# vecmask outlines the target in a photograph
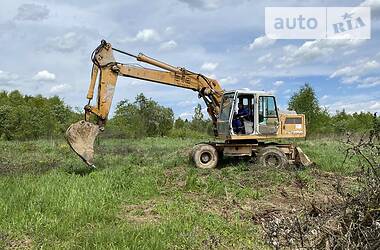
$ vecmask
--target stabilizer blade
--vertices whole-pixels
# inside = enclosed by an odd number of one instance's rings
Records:
[[[296,147],[296,152],[297,156],[296,157],[296,161],[297,161],[303,165],[303,166],[308,167],[312,165],[313,163],[309,158],[302,150],[300,147]]]

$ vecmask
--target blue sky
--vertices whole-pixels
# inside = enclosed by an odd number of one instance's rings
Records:
[[[380,110],[380,0],[352,1],[292,1],[214,0],[161,0],[149,1],[127,0],[103,1],[97,0],[69,1],[47,0],[33,1],[7,0],[2,2],[0,13],[0,38],[2,57],[0,61],[0,88],[9,91],[18,89],[27,94],[59,95],[72,107],[82,107],[87,103],[85,98],[91,69],[90,54],[102,39],[109,41],[116,47],[135,54],[140,52],[166,62],[214,77],[219,80],[225,90],[245,88],[270,91],[276,94],[281,108],[286,108],[289,97],[302,85],[306,82],[310,83],[315,89],[321,104],[333,113],[344,108],[347,112],[366,111],[376,112]],[[265,37],[264,7],[291,6],[372,6],[372,40],[273,40]],[[113,106],[119,101],[126,98],[132,100],[140,92],[164,105],[172,107],[176,115],[190,119],[195,105],[202,102],[194,92],[132,79],[119,78]],[[118,61],[134,62],[130,59],[118,55]]]

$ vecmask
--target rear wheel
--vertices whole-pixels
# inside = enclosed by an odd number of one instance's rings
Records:
[[[192,156],[193,160],[195,164],[198,168],[207,169],[215,168],[217,166],[218,160],[218,153],[214,146],[207,144],[199,144],[195,146],[194,145]]]
[[[258,154],[257,157],[260,164],[261,165],[265,167],[276,168],[281,168],[285,167],[288,163],[288,161],[286,155],[277,147],[273,146],[269,146],[261,149]]]

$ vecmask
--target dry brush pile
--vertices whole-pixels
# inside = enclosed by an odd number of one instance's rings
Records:
[[[344,188],[338,178],[334,185],[337,196],[326,203],[320,202],[304,202],[300,208],[292,213],[272,213],[267,215],[260,221],[265,232],[267,242],[276,249],[380,249],[380,163],[379,159],[380,153],[380,135],[378,130],[374,130],[367,134],[361,136],[361,137],[354,139],[349,135],[345,142],[347,146],[345,160],[351,158],[357,158],[360,169],[356,177],[355,186],[350,189]]]

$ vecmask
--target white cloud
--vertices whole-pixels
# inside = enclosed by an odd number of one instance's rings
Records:
[[[54,94],[58,94],[66,91],[70,89],[72,87],[68,84],[61,84],[53,86],[50,89],[50,93]]]
[[[367,88],[376,86],[380,86],[380,77],[368,77],[362,80],[358,80],[359,84],[358,87],[361,88]]]
[[[161,43],[160,48],[160,50],[169,50],[173,49],[177,47],[177,43],[173,40],[172,40],[165,42]]]
[[[145,29],[138,31],[136,35],[133,37],[128,37],[124,39],[121,39],[120,42],[150,42],[159,41],[160,39],[160,37],[157,31],[153,29]]]
[[[259,87],[261,82],[261,79],[253,79],[249,81],[249,84],[254,86],[255,87]]]
[[[329,98],[329,95],[323,95],[320,100],[323,101]]]
[[[340,110],[340,111],[344,109],[347,113],[362,112],[378,112],[380,107],[380,101],[372,100],[368,100],[368,97],[358,98],[354,96],[350,96],[348,99],[346,96],[346,100],[342,101],[338,101],[333,103],[326,104],[325,106],[328,108],[331,113],[333,113],[338,110]]]
[[[168,33],[166,34],[170,35],[174,32],[174,28],[170,26],[169,26],[165,28],[165,33]]]
[[[347,84],[351,84],[357,82],[359,80],[359,76],[355,75],[357,76],[345,77],[342,78],[342,83]]]
[[[284,82],[285,81],[279,80],[276,81],[272,84],[276,87],[277,87],[281,86]]]
[[[17,80],[19,77],[18,75],[13,73],[7,72],[0,70],[0,82],[1,80],[0,85],[3,82],[8,82],[13,80]]]
[[[74,32],[69,32],[65,34],[64,35],[55,37],[48,39],[48,47],[63,52],[70,52],[76,50],[83,42],[83,36],[80,35]]]
[[[319,39],[321,40],[316,40],[304,42],[301,46],[288,45],[283,47],[284,52],[284,56],[280,58],[281,63],[276,66],[278,68],[286,68],[291,67],[315,60],[321,58],[333,59],[333,53],[340,50],[358,46],[364,43],[364,39]]]
[[[276,40],[275,39],[271,39],[266,36],[261,36],[256,38],[255,38],[253,42],[250,44],[249,45],[249,50],[264,48],[268,47],[276,42]]]
[[[194,8],[208,10],[214,10],[220,8],[225,1],[223,0],[178,0],[181,2],[187,3],[189,7]]]
[[[375,18],[379,18],[380,16],[380,0],[366,0],[360,4],[360,6],[365,7],[371,7],[371,16]]]
[[[50,72],[46,70],[41,70],[43,71],[39,71],[35,76],[34,75],[32,79],[38,81],[52,81],[56,80],[56,77],[54,73],[50,73]]]
[[[208,62],[206,62],[202,64],[201,69],[207,71],[211,71],[215,70],[218,66],[218,63]]]
[[[220,83],[223,85],[236,84],[238,81],[238,79],[234,77],[230,76],[227,76],[227,77],[220,79]]]
[[[380,102],[378,101],[374,102],[372,102],[370,107],[368,108],[374,112],[378,112],[380,109]]]
[[[189,120],[192,119],[193,113],[188,112],[184,112],[180,114],[179,117],[184,120],[187,119]]]
[[[198,102],[198,100],[183,100],[185,101],[180,101],[176,104],[180,107],[190,107],[188,106],[194,107]]]
[[[145,29],[140,31],[139,31],[136,36],[135,39],[138,41],[148,42],[149,41],[155,41],[159,40],[159,36],[157,32],[155,30],[151,29]]]
[[[380,64],[375,60],[365,59],[361,59],[363,60],[359,60],[353,65],[349,65],[338,69],[330,75],[330,78],[339,77],[350,77],[364,75],[375,70],[380,69]]]
[[[355,53],[357,51],[355,50],[348,50],[344,52],[343,51],[343,55],[347,56]]]
[[[49,14],[49,9],[45,6],[31,3],[29,4],[23,4],[19,6],[17,10],[17,14],[15,17],[16,20],[31,21],[39,21],[48,18]]]
[[[217,79],[217,76],[214,74],[206,74],[206,78],[207,77],[211,79]]]
[[[380,77],[376,76],[374,76],[363,78],[357,75],[349,77],[342,77],[341,81],[345,84],[352,84],[356,83],[358,84],[357,87],[360,88],[368,88],[380,85]]]
[[[142,86],[146,85],[146,82],[141,80],[135,79],[131,79],[128,84],[132,86]]]
[[[266,54],[258,58],[257,61],[259,63],[271,63],[273,62],[273,58],[271,53],[267,53],[269,54]]]

